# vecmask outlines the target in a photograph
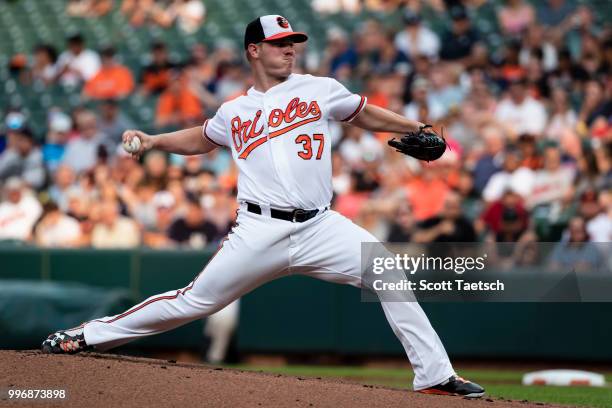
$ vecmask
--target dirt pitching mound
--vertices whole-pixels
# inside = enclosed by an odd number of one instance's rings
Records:
[[[543,408],[544,404],[502,401],[489,399],[471,400],[454,397],[424,395],[404,390],[368,386],[340,380],[295,377],[212,367],[202,365],[177,363],[169,361],[91,353],[72,356],[43,354],[38,351],[0,351],[0,393],[0,406],[71,407],[144,407],[148,406],[187,407],[364,407],[412,407],[442,408],[455,407],[521,408],[534,407]],[[67,393],[67,400],[28,402],[8,400],[6,389],[64,389]]]

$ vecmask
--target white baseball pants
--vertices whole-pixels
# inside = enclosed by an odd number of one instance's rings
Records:
[[[219,250],[202,271],[188,286],[151,297],[121,314],[87,322],[84,327],[85,342],[101,350],[107,350],[141,337],[161,333],[214,313],[260,285],[277,278],[294,274],[301,274],[331,282],[361,286],[361,242],[378,242],[374,236],[335,211],[327,211],[303,223],[294,223],[248,212],[242,207],[238,213],[237,224]],[[442,343],[417,302],[381,302],[383,310],[392,329],[402,344],[412,365],[415,375],[413,386],[415,390],[423,389],[440,383],[455,374]]]

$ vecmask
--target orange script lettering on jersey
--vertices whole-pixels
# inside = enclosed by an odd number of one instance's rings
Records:
[[[322,115],[317,101],[313,101],[309,104],[296,97],[292,99],[284,110],[280,109],[273,109],[270,113],[268,119],[268,124],[269,134],[262,135],[264,128],[264,124],[258,125],[262,114],[262,110],[258,110],[253,119],[244,121],[238,116],[232,117],[231,124],[232,141],[240,159],[246,159],[253,150],[263,144],[267,141],[306,124],[320,119]],[[284,123],[286,126],[282,127]]]

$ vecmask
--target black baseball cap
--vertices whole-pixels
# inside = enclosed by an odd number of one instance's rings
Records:
[[[290,37],[294,42],[299,43],[307,41],[308,37],[305,33],[293,31],[287,19],[279,15],[266,15],[257,18],[249,23],[246,28],[244,38],[244,48],[247,49],[249,44],[257,44],[264,41],[271,41]]]

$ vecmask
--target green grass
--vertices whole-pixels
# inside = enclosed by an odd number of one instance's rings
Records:
[[[459,373],[464,377],[479,383],[485,387],[490,397],[517,400],[527,400],[533,402],[541,402],[577,406],[607,408],[612,407],[612,387],[595,388],[587,387],[562,387],[522,386],[521,381],[524,371],[508,369],[467,369],[463,370],[459,369]],[[346,379],[360,383],[398,388],[410,389],[413,375],[410,369],[331,366],[290,366],[272,367],[239,365],[231,367],[247,370],[259,371],[296,376],[339,378]],[[612,384],[612,373],[606,373],[606,381]]]

